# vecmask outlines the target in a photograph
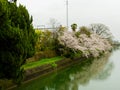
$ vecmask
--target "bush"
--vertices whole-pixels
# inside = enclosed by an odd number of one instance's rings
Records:
[[[36,32],[37,36],[36,50],[37,52],[41,51],[50,50],[54,50],[55,46],[55,38],[53,37],[53,33],[51,31],[47,30],[43,31],[39,30],[34,31]]]
[[[52,62],[51,65],[54,69],[55,68],[57,67],[57,64],[54,62]]]
[[[67,57],[68,58],[72,58],[74,56],[74,52],[70,49],[69,48],[65,48],[63,52],[63,56]]]
[[[91,34],[88,28],[84,26],[83,26],[81,27],[80,28],[80,29],[79,33],[82,34],[86,34],[89,38]]]
[[[71,26],[71,28],[73,31],[74,32],[75,32],[77,28],[77,24],[75,23],[74,22]]]
[[[58,41],[56,52],[58,55],[67,57],[68,58],[72,58],[76,55],[75,54],[74,50],[71,49],[60,44],[59,43]]]
[[[81,35],[80,31],[77,31],[75,34],[76,37],[79,38],[80,33]]]

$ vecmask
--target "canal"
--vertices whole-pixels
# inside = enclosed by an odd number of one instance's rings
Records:
[[[116,49],[118,50],[115,50],[111,53],[101,57],[102,58],[92,60],[90,59],[83,61],[78,64],[71,66],[63,70],[57,71],[51,74],[41,78],[39,78],[35,80],[31,81],[28,83],[21,85],[21,86],[14,89],[12,90],[120,90],[120,71],[119,73],[120,67],[120,49]]]

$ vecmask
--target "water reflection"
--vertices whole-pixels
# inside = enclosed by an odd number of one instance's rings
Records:
[[[109,62],[105,67],[100,73],[96,75],[95,79],[100,80],[104,80],[108,78],[109,75],[110,77],[111,73],[111,72],[113,68],[113,62]]]
[[[54,73],[54,74],[41,78],[38,79],[21,86],[21,87],[15,89],[18,90],[78,90],[79,85],[85,86],[89,84],[90,80],[104,80],[108,78],[111,74],[111,72],[113,68],[114,67],[113,62],[108,62],[110,55],[111,54],[107,54],[107,55],[101,57],[101,58],[93,60],[94,59],[89,59],[82,62],[76,65],[70,67],[64,70],[59,71]]]

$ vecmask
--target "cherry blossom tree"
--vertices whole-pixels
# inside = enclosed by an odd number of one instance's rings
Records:
[[[104,38],[101,38],[101,36],[95,33],[91,33],[90,38],[88,35],[84,34],[80,34],[79,37],[76,37],[75,33],[69,32],[70,31],[65,31],[63,34],[58,37],[58,40],[60,44],[75,51],[77,53],[79,51],[81,51],[84,57],[85,56],[87,57],[91,55],[94,57],[100,57],[98,56],[104,52],[106,52],[112,49],[112,47],[108,40]]]

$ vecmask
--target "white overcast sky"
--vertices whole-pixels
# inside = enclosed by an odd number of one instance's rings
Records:
[[[72,23],[77,23],[79,27],[80,26],[85,25],[87,26],[92,23],[102,23],[108,26],[113,34],[117,40],[120,40],[120,0],[68,0],[69,2],[69,28]],[[18,0],[18,3],[22,3],[20,4],[25,5],[29,12],[33,17],[33,24],[34,26],[41,25],[46,25],[46,27],[48,23],[50,19],[50,18],[54,18],[63,25],[66,25],[66,0]]]

